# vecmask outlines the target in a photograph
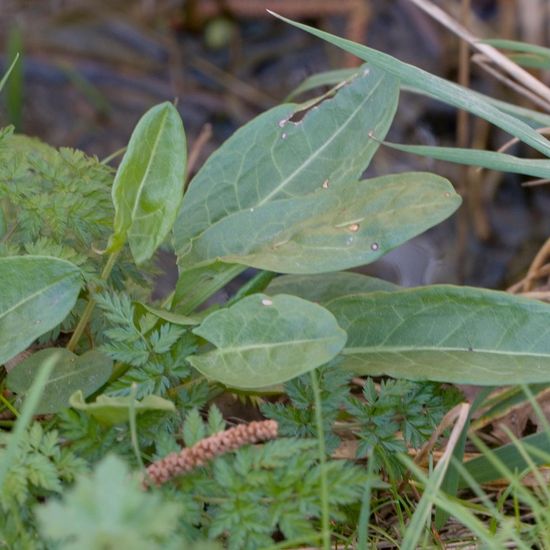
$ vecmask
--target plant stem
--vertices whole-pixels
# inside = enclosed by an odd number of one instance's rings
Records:
[[[320,474],[321,519],[322,531],[323,550],[330,550],[330,522],[326,468],[326,455],[324,429],[323,424],[321,395],[318,381],[316,371],[312,370],[310,374],[314,397],[318,447]]]
[[[9,402],[0,392],[0,401],[16,418],[19,417],[19,413],[15,407],[13,406],[11,402]]]
[[[129,417],[129,422],[132,446],[139,466],[142,472],[145,472],[145,466],[143,462],[139,446],[137,431],[136,418],[136,404],[137,386],[135,382],[131,386],[130,398]]]
[[[66,347],[70,351],[74,351],[90,319],[95,307],[95,302],[91,296],[90,297],[82,316],[73,333]],[[99,279],[106,281],[110,275],[119,254],[119,252],[115,252],[110,254],[101,274]]]
[[[374,461],[369,458],[367,466],[367,480],[365,484],[364,489],[359,517],[358,527],[357,529],[358,535],[357,550],[367,550],[368,536],[369,520],[371,513],[371,499],[373,480],[372,478],[373,474],[373,467]]]

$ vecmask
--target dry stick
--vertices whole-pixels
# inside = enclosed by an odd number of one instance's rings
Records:
[[[521,185],[524,187],[534,187],[547,184],[550,183],[550,179],[534,179],[536,180],[531,180],[523,182]]]
[[[67,350],[74,351],[90,319],[95,307],[95,302],[91,295],[90,296],[87,305],[66,347]],[[110,254],[99,279],[106,281],[109,277],[113,267],[119,254],[118,251]]]
[[[479,239],[484,240],[488,240],[491,235],[491,226],[485,206],[488,194],[487,190],[491,189],[491,180],[490,176],[486,176],[479,170],[470,166],[468,169],[470,188],[476,195],[472,198],[471,204],[474,228]],[[473,140],[470,146],[474,149],[486,149],[489,139],[490,124],[483,119],[477,118],[474,122]],[[483,188],[483,195],[481,192]]]
[[[547,259],[550,255],[550,236],[536,255],[528,271],[524,288],[525,292],[532,291],[536,277],[536,273],[543,267]]]
[[[526,276],[516,283],[508,288],[506,291],[513,294],[523,293],[522,291],[527,281],[534,281],[545,276],[550,276],[550,263],[542,266],[536,272],[529,276]]]
[[[427,13],[443,25],[466,41],[473,47],[485,55],[506,72],[522,83],[526,87],[550,103],[550,89],[543,83],[528,72],[509,59],[492,46],[479,42],[479,39],[441,9],[429,0],[408,0]]]
[[[529,100],[546,111],[550,111],[550,103],[542,99],[537,95],[518,83],[512,80],[491,66],[487,61],[487,57],[482,54],[476,54],[472,56],[472,61],[503,84]]]
[[[276,103],[276,99],[264,92],[258,90],[253,86],[248,84],[237,77],[219,68],[215,65],[204,59],[196,58],[190,62],[190,66],[205,73],[226,89],[231,94],[245,100],[254,105],[263,109],[267,109],[271,107]]]
[[[458,417],[462,409],[462,403],[460,403],[447,412],[426,443],[422,447],[414,458],[414,462],[420,466],[425,460],[427,455],[433,448],[437,440],[443,433],[446,430],[453,424]]]
[[[497,151],[498,152],[504,152],[512,146],[520,142],[521,141],[517,138],[512,138],[501,146]],[[543,127],[535,129],[535,131],[543,135],[549,134],[550,136],[550,127]]]
[[[188,185],[200,154],[212,136],[212,125],[209,123],[205,123],[201,129],[197,138],[193,144],[190,151],[187,164],[187,169],[186,180],[184,186],[184,192]]]
[[[458,261],[456,265],[461,266],[459,276],[461,280],[465,277],[464,267],[466,264],[465,260],[468,237],[469,219],[468,215],[471,211],[471,187],[468,182],[469,168],[463,165],[459,167],[459,182],[456,189],[468,205],[468,210],[464,209],[459,213],[457,220],[457,241],[456,245]],[[459,39],[458,78],[459,84],[467,88],[470,79],[469,50],[468,42]],[[467,111],[460,109],[457,113],[457,126],[456,139],[458,147],[465,148],[468,146],[469,138],[469,116]],[[462,0],[461,5],[461,19],[463,24],[467,24],[468,17],[470,6],[470,0]]]

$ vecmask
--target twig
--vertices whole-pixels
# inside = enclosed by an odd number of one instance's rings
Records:
[[[443,25],[466,41],[473,47],[484,54],[506,72],[522,83],[532,91],[550,103],[550,89],[546,85],[501,53],[491,45],[480,42],[478,38],[461,25],[444,11],[429,0],[408,0],[427,13]]]
[[[476,54],[472,56],[472,61],[496,79],[516,92],[520,95],[524,96],[532,102],[546,111],[550,111],[550,103],[542,99],[537,95],[529,90],[524,86],[506,76],[491,66],[487,61],[488,58],[482,54]]]
[[[528,271],[524,288],[526,292],[533,290],[533,283],[536,279],[536,274],[539,270],[545,263],[547,259],[550,255],[550,236],[536,255]]]
[[[210,123],[206,123],[201,129],[199,134],[192,147],[191,148],[188,159],[186,179],[184,187],[184,192],[188,185],[200,154],[212,136],[212,126]]]

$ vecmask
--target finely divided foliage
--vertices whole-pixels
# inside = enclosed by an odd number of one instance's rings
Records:
[[[265,548],[282,539],[287,546],[330,544],[330,533],[365,542],[371,491],[382,486],[373,473],[396,476],[404,470],[395,453],[423,445],[456,397],[428,380],[483,385],[550,381],[550,306],[498,292],[448,286],[407,289],[355,273],[337,271],[371,262],[451,215],[462,201],[448,180],[430,173],[405,173],[360,179],[393,121],[401,86],[406,85],[487,118],[547,155],[550,144],[533,129],[479,96],[373,50],[297,25],[368,59],[369,65],[341,76],[346,79],[321,97],[302,104],[287,103],[271,109],[240,129],[206,161],[183,196],[187,166],[186,137],[177,108],[168,102],[151,108],[138,123],[116,174],[98,160],[65,148],[57,151],[37,141],[0,130],[0,362],[11,371],[1,381],[2,422],[14,430],[0,442],[0,545],[23,541],[27,548],[101,548],[114,545],[136,548],[216,548],[218,542],[235,549]],[[174,471],[186,473],[153,490],[129,470],[158,464],[170,452],[175,464],[188,447],[225,428],[225,417],[239,417],[232,401],[222,416],[228,393],[256,403],[283,437],[263,445],[216,448],[217,437],[205,442],[211,462]],[[180,273],[175,293],[160,304],[151,302],[146,263],[171,235]],[[226,304],[211,301],[207,310],[197,307],[248,267],[272,271],[256,275]],[[522,159],[480,154],[469,158],[491,167],[521,169]],[[330,457],[346,439],[358,444],[347,458],[368,458],[370,470]],[[464,162],[464,151],[410,149],[442,158]],[[547,174],[547,161],[523,163],[524,173]],[[402,380],[376,382],[356,375],[390,375]],[[43,423],[28,427],[32,414],[47,414]],[[219,398],[220,409],[208,405]]]

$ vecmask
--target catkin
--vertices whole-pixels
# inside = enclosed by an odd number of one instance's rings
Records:
[[[150,465],[146,470],[146,476],[143,481],[144,487],[163,484],[172,478],[190,471],[197,467],[201,466],[215,457],[227,452],[235,450],[244,445],[277,438],[278,425],[276,421],[267,420],[242,424],[201,440],[192,447],[182,449],[179,453],[172,453]]]

